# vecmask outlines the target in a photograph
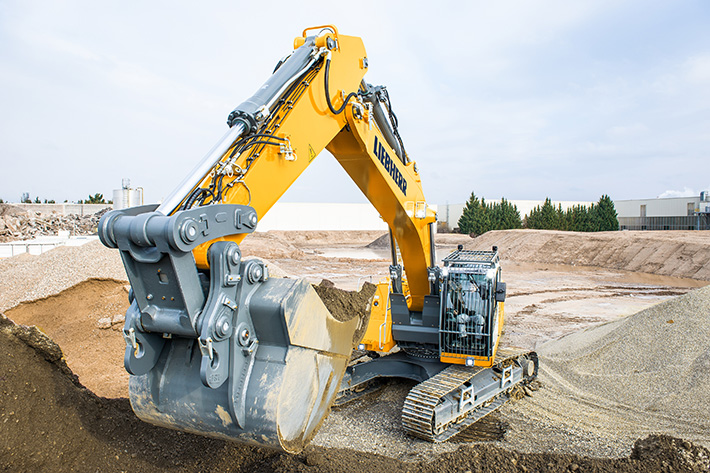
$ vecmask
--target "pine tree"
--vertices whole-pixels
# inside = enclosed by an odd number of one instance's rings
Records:
[[[502,229],[518,229],[522,227],[522,223],[520,213],[515,205],[510,204],[505,198],[502,198],[500,206],[501,211]]]
[[[481,235],[485,233],[491,229],[491,214],[492,212],[488,205],[485,201],[485,198],[481,198],[481,202],[480,211],[477,216],[473,221],[472,233],[476,235]]]
[[[473,232],[474,219],[478,218],[478,214],[480,213],[480,200],[476,197],[474,192],[472,192],[470,197],[465,206],[462,214],[458,221],[458,226],[461,233],[465,234],[469,234]]]
[[[608,195],[604,194],[600,198],[596,207],[596,214],[595,218],[597,227],[597,231],[615,231],[619,230],[619,224],[616,211],[612,200]]]
[[[523,224],[517,207],[511,204],[504,198],[499,202],[487,203],[484,198],[479,199],[472,193],[464,208],[463,212],[458,222],[458,226],[461,233],[480,235],[492,230],[502,230],[516,228],[522,228]]]
[[[568,230],[566,215],[562,208],[561,202],[556,209],[556,222],[555,229],[564,231]]]
[[[557,228],[557,213],[549,197],[545,201],[543,205],[540,210],[541,229],[546,229],[551,230]]]
[[[525,219],[524,227],[534,229],[553,229],[582,232],[609,231],[616,231],[619,227],[617,215],[613,202],[609,196],[605,194],[600,198],[599,202],[588,207],[581,205],[576,205],[563,211],[560,203],[555,209],[548,197],[542,206],[535,207]]]
[[[537,229],[541,228],[540,215],[540,206],[535,206],[526,217],[525,222],[525,227],[532,229]]]
[[[579,205],[575,205],[567,210],[565,217],[566,218],[567,228],[570,231],[574,231],[579,232],[586,231],[584,228],[587,218],[587,210],[586,206]]]

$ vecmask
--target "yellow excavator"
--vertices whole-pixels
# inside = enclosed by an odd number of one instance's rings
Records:
[[[385,377],[401,377],[419,381],[405,399],[401,425],[409,434],[433,441],[444,441],[503,404],[515,386],[535,378],[538,366],[536,353],[499,347],[506,287],[502,281],[498,251],[456,250],[437,265],[434,241],[436,214],[425,201],[417,166],[406,153],[387,89],[363,81],[369,65],[362,39],[340,34],[333,25],[308,28],[295,41],[293,52],[279,62],[265,85],[228,115],[229,131],[161,204],[111,211],[100,220],[99,235],[104,245],[119,249],[131,286],[123,334],[127,346],[123,363],[130,374],[129,395],[133,411],[148,423],[297,453],[311,440],[333,404],[351,400]],[[352,340],[362,320],[336,321],[307,281],[269,277],[268,266],[258,259],[243,257],[238,243],[257,228],[258,222],[323,149],[327,148],[389,225],[392,259],[389,278],[378,284],[362,340]],[[372,355],[352,360],[353,347]]]

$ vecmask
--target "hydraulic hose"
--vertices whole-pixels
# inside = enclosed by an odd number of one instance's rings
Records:
[[[329,74],[330,58],[327,58],[325,65],[325,89],[326,101],[329,108],[331,112],[335,115],[342,113],[347,105],[350,99],[357,97],[357,94],[353,92],[349,93],[344,102],[340,108],[336,110],[333,106],[330,98],[329,87]]]

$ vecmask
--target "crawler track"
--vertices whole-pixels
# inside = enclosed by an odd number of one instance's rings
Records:
[[[438,442],[446,441],[469,426],[502,406],[509,398],[508,394],[511,388],[520,383],[527,383],[536,377],[538,362],[536,353],[515,349],[498,349],[495,366],[491,368],[468,367],[457,365],[452,365],[429,379],[415,386],[410,392],[405,400],[402,412],[402,425],[409,434],[429,441]],[[500,378],[499,371],[525,356],[534,363],[534,369],[530,375],[524,376],[516,383],[504,386],[498,393],[462,412],[438,419],[436,409],[447,396],[456,396],[462,387],[476,376],[485,376],[489,374]]]

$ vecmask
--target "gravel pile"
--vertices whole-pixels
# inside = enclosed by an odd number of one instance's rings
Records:
[[[627,453],[635,438],[650,434],[666,434],[678,436],[705,446],[710,445],[710,302],[710,285],[656,305],[623,319],[587,329],[545,344],[538,351],[541,358],[540,378],[545,387],[523,402],[512,404],[503,411],[521,423],[517,433],[508,440],[524,447],[526,439],[549,439],[552,430],[556,436],[566,436],[576,452],[586,450],[595,455],[615,455]],[[625,446],[625,451],[609,447],[613,446]]]
[[[37,256],[27,254],[23,254],[10,258],[0,259],[0,311],[6,310],[22,302],[43,298],[60,292],[88,279],[111,279],[127,283],[128,279],[118,250],[105,247],[98,241],[94,241],[77,247],[61,246]],[[288,277],[287,273],[277,265],[262,257],[263,252],[255,251],[256,256],[268,265],[270,275],[276,277]],[[252,253],[245,261],[254,256]]]
[[[412,437],[406,434],[401,424],[401,412],[404,400],[410,390],[416,383],[403,380],[399,380],[388,384],[379,391],[348,403],[341,407],[333,408],[327,419],[312,442],[312,445],[330,448],[341,448],[346,447],[356,451],[373,453],[404,461],[428,461],[444,453],[449,453],[458,449],[460,444],[453,442],[434,443]]]
[[[366,248],[381,249],[390,249],[390,237],[388,233],[387,233],[380,236],[376,239],[365,246]]]
[[[5,242],[30,239],[40,236],[56,235],[60,231],[69,231],[72,236],[95,234],[99,220],[109,209],[88,216],[70,215],[65,216],[57,214],[43,215],[38,212],[27,212],[7,204],[0,204],[0,242]]]
[[[37,256],[25,254],[10,258],[0,259],[0,311],[6,310],[24,301],[34,300],[56,294],[89,278],[106,279],[114,279],[120,281],[127,281],[127,277],[117,250],[106,248],[97,240],[78,247],[62,246]]]

